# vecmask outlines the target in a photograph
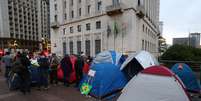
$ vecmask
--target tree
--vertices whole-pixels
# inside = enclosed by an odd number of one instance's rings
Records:
[[[190,46],[178,45],[174,45],[170,47],[160,58],[162,60],[169,60],[184,61],[201,61],[201,49],[197,48],[189,47]]]

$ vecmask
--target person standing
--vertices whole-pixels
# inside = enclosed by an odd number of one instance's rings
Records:
[[[57,66],[59,65],[59,61],[56,55],[57,54],[52,54],[52,57],[50,61],[50,84],[55,84],[53,83],[58,84],[57,73]]]
[[[63,77],[64,86],[68,87],[69,86],[69,82],[72,70],[72,63],[70,59],[70,56],[69,55],[65,55],[65,57],[61,60],[60,65],[61,63],[61,68],[63,72],[64,76]]]
[[[44,90],[47,90],[48,88],[48,75],[49,65],[49,61],[47,57],[42,53],[41,54],[41,55],[38,60],[39,66],[40,64],[39,68],[39,72],[40,76],[39,74],[40,78],[38,86],[38,87],[40,91],[41,87],[44,87]]]
[[[23,94],[27,94],[25,93],[28,92],[30,93],[31,91],[30,86],[31,88],[31,75],[29,71],[28,66],[30,66],[31,63],[30,62],[25,53],[22,54],[18,57],[19,61],[16,61],[14,65],[14,68],[16,68],[16,72],[19,76],[21,78],[20,83],[20,90]]]
[[[78,55],[77,58],[76,63],[75,61],[75,65],[76,79],[76,83],[75,87],[78,87],[81,79],[82,79],[83,75],[83,71],[84,61],[83,57]]]
[[[10,70],[11,72],[12,62],[12,57],[10,56],[10,52],[6,52],[6,54],[2,59],[2,61],[5,65],[5,76],[8,80],[9,74]]]

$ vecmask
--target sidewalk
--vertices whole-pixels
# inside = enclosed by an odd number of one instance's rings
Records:
[[[95,101],[81,95],[79,91],[77,91],[72,87],[68,87],[68,88],[61,85],[57,86],[58,87],[54,86],[50,87],[51,88],[47,91],[38,91],[34,88],[32,89],[31,94],[29,94],[23,95],[21,92],[17,91],[9,91],[4,79],[1,74],[0,76],[0,101]]]
[[[37,88],[32,88],[31,94],[23,95],[21,92],[17,91],[9,91],[7,86],[5,82],[5,78],[3,76],[1,72],[0,77],[0,101],[101,101],[92,98],[88,98],[80,94],[81,93],[74,88],[72,87],[64,87],[62,84],[57,86],[51,86],[49,90],[47,91],[39,91],[35,89]],[[201,98],[196,98],[198,97],[194,98],[193,97],[192,101],[201,101]],[[114,99],[113,101],[115,101]]]

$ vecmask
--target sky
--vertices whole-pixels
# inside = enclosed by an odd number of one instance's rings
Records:
[[[187,37],[190,31],[191,32],[200,32],[201,34],[201,0],[160,0],[160,21],[163,21],[164,24],[163,29],[163,36],[166,40],[167,44],[172,44],[172,38],[183,37]]]

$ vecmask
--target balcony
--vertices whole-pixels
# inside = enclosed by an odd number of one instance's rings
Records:
[[[137,9],[136,14],[139,18],[143,18],[145,15],[145,10],[144,6],[141,5],[137,6],[136,11]]]
[[[110,16],[121,14],[123,13],[123,8],[122,3],[116,3],[118,4],[114,4],[106,7],[106,13]]]
[[[58,26],[60,26],[58,21],[55,21],[51,23],[51,28],[56,29],[60,27]]]

